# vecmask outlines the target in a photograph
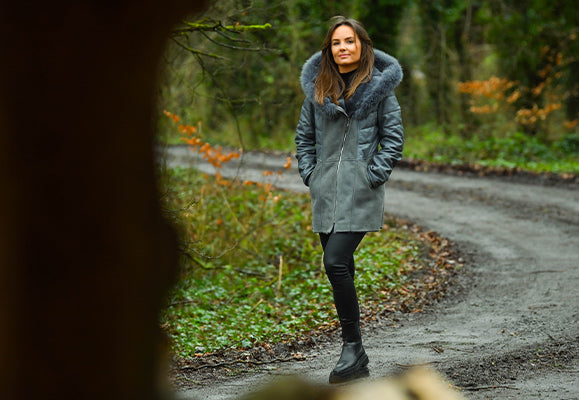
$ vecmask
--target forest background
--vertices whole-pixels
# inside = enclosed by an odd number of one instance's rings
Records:
[[[179,228],[182,254],[181,275],[160,321],[181,361],[190,362],[216,352],[265,347],[337,328],[331,293],[321,262],[321,250],[317,236],[311,232],[309,196],[274,189],[276,177],[291,167],[296,125],[304,96],[299,81],[302,64],[320,47],[332,15],[346,15],[362,21],[374,41],[374,46],[397,57],[406,75],[396,93],[402,108],[406,137],[403,159],[427,163],[474,165],[493,170],[545,172],[576,180],[579,169],[579,39],[579,14],[573,1],[515,0],[367,0],[314,2],[302,0],[217,0],[203,16],[185,21],[172,32],[159,88],[158,120],[159,142],[173,144],[187,144],[215,167],[214,177],[189,169],[161,168],[163,202]],[[449,242],[388,215],[382,233],[368,235],[357,253],[357,286],[366,319],[387,311],[420,312],[426,294],[442,293],[452,270],[460,264],[448,264]],[[290,157],[275,171],[264,171],[266,183],[224,178],[219,172],[223,164],[241,156],[241,150],[277,151]],[[429,283],[411,280],[418,270],[433,278]]]
[[[313,2],[302,0],[276,1],[254,0],[222,0],[215,2],[202,18],[185,22],[175,30],[170,48],[166,55],[166,70],[161,87],[159,110],[169,110],[200,129],[196,132],[213,143],[244,149],[273,149],[291,152],[294,148],[293,139],[303,97],[299,82],[300,69],[307,58],[320,49],[331,15],[346,15],[362,21],[373,39],[375,47],[398,57],[406,76],[396,93],[401,104],[407,136],[405,158],[417,158],[448,163],[479,163],[502,167],[520,167],[537,171],[577,172],[577,154],[579,150],[579,39],[579,14],[573,1],[514,0],[370,0]],[[159,129],[165,142],[178,143],[180,136],[160,112]]]

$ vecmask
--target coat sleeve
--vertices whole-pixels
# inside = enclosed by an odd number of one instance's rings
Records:
[[[316,165],[316,151],[315,128],[315,116],[314,105],[310,100],[306,99],[302,107],[300,116],[296,131],[295,141],[297,150],[296,155],[298,162],[298,169],[301,177],[305,185],[309,186],[309,179]]]
[[[378,132],[380,144],[380,149],[374,156],[368,165],[368,176],[370,183],[373,188],[377,187],[383,184],[388,180],[393,169],[402,156],[402,152],[404,143],[404,131],[401,118],[401,109],[394,93],[393,92],[383,100],[379,106],[378,123]]]

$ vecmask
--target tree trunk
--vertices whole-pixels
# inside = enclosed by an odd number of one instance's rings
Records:
[[[473,10],[473,0],[469,1],[463,16],[455,23],[454,31],[455,47],[458,57],[459,81],[464,82],[473,80],[473,63],[471,51],[471,41],[472,21],[473,15],[476,11]],[[466,138],[470,137],[471,133],[474,129],[474,121],[473,114],[470,112],[469,95],[462,93],[458,96],[461,115],[461,119],[466,127],[461,131],[461,135]]]
[[[177,258],[175,234],[161,214],[155,178],[153,151],[153,118],[155,86],[159,62],[170,27],[188,13],[201,10],[202,1],[172,0],[162,1],[69,2],[64,0],[17,2],[6,0],[0,1],[0,46],[3,60],[0,64],[0,259],[0,382],[3,399],[160,399],[161,336],[157,319],[174,274]]]
[[[569,66],[569,82],[568,86],[569,96],[566,102],[566,116],[569,121],[572,121],[579,118],[579,96],[577,88],[577,82],[579,82],[579,61],[573,61]]]
[[[423,42],[426,64],[424,70],[427,81],[429,96],[435,112],[436,122],[440,126],[446,131],[449,127],[451,122],[452,108],[452,67],[449,55],[453,44],[451,40],[450,44],[447,38],[452,37],[447,31],[449,27],[443,20],[438,10],[432,4],[425,2],[421,2],[419,6],[419,12],[424,29],[423,36]]]

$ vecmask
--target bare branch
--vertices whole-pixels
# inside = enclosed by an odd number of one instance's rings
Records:
[[[262,48],[264,47],[259,48],[255,48],[245,47],[235,46],[227,44],[217,41],[209,36],[206,32],[201,32],[202,35],[206,38],[213,43],[223,47],[235,50],[248,51],[258,52],[263,51],[275,51],[274,49]]]
[[[195,258],[192,254],[188,253],[183,253],[183,255],[200,266],[203,270],[223,270],[228,268],[226,267],[218,266],[210,267],[197,258]],[[233,271],[247,275],[254,276],[262,278],[266,278],[265,274],[257,272],[250,271],[236,268],[229,268]],[[172,303],[170,306],[178,304],[183,304],[193,302],[191,301],[181,301],[183,302]]]
[[[240,43],[250,43],[250,41],[246,39],[231,37],[227,32],[223,31],[216,31],[216,33],[230,41]]]
[[[218,31],[225,31],[235,33],[247,32],[260,31],[271,29],[272,25],[268,23],[261,25],[244,25],[238,24],[225,26],[219,21],[212,24],[206,23],[192,22],[184,21],[183,23],[188,26],[182,28],[176,29],[171,33],[174,35],[179,35],[183,33],[199,32]]]
[[[299,355],[294,355],[294,356],[283,358],[275,358],[271,360],[266,361],[248,360],[238,360],[226,361],[218,363],[212,363],[204,364],[196,366],[187,366],[179,367],[180,370],[199,370],[205,368],[216,368],[234,365],[235,364],[246,364],[261,365],[282,362],[301,361],[305,361],[306,357]]]
[[[232,61],[231,60],[225,57],[212,53],[206,53],[190,47],[179,41],[174,38],[171,38],[178,46],[190,52],[195,55],[200,56],[205,56],[223,60],[230,61]]]

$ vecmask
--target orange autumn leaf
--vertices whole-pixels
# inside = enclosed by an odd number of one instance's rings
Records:
[[[521,94],[522,93],[518,90],[515,90],[507,99],[506,101],[510,104],[514,103],[514,102],[520,98]]]
[[[240,152],[235,151],[227,153],[224,152],[221,146],[213,147],[212,145],[193,135],[200,131],[202,122],[198,121],[196,126],[181,124],[177,127],[179,132],[186,135],[181,137],[182,141],[190,145],[192,149],[196,148],[197,153],[202,155],[203,158],[216,168],[222,168],[222,163],[230,161],[231,159],[240,157]],[[180,118],[176,115],[166,110],[162,112],[176,123],[180,121]]]
[[[504,92],[514,86],[515,82],[507,80],[506,78],[501,79],[494,76],[484,81],[472,81],[460,82],[458,86],[458,90],[460,93],[464,93],[491,98],[499,99],[504,97]]]
[[[188,135],[192,135],[196,133],[197,131],[197,127],[193,126],[180,124],[178,128],[178,129],[180,133],[184,133]]]
[[[208,143],[206,142],[200,147],[199,151],[202,152],[203,152],[207,153],[211,147],[212,146]]]

